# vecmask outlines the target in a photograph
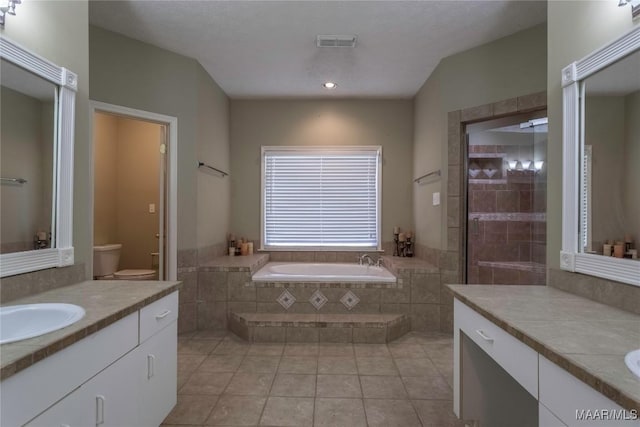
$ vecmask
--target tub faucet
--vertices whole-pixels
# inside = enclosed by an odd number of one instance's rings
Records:
[[[374,264],[374,262],[370,255],[366,254],[362,254],[359,258],[359,265],[363,265],[365,259],[367,260],[367,264],[370,266]]]

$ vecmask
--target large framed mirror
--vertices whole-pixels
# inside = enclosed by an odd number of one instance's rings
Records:
[[[563,101],[563,237],[561,257],[561,269],[577,272],[640,286],[640,189],[640,26],[636,26],[629,32],[611,43],[564,68],[562,73]]]
[[[75,94],[77,90],[77,75],[35,54],[3,36],[0,40],[0,179],[0,278],[27,272],[74,264],[74,253],[72,237],[73,183],[73,159],[75,108]]]

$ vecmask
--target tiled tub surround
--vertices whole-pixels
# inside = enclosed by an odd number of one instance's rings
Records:
[[[411,323],[408,315],[400,314],[286,314],[264,313],[237,313],[231,312],[229,318],[229,329],[243,339],[253,342],[275,342],[350,343],[382,344],[394,341],[411,330]]]
[[[108,281],[87,281],[37,294],[1,305],[12,305],[38,303],[66,303],[79,305],[85,309],[85,316],[77,322],[65,328],[34,338],[0,345],[0,378],[4,380],[24,369],[62,350],[161,298],[179,289],[181,282],[169,282],[147,281],[143,282],[119,281]]]
[[[197,311],[198,267],[226,254],[228,250],[226,242],[223,242],[196,249],[184,249],[178,250],[177,257],[177,279],[183,283],[183,286],[180,293],[179,308],[180,313],[178,321],[178,328],[180,333],[197,330]]]
[[[272,282],[251,282],[251,275],[269,260],[266,255],[255,255],[248,257],[221,257],[199,268],[198,295],[198,329],[209,329],[226,328],[228,312],[241,313],[346,314],[389,314],[406,315],[410,317],[413,330],[427,330],[436,331],[440,329],[440,295],[441,283],[439,270],[423,260],[383,256],[383,263],[398,279],[397,284],[385,283],[328,283],[312,282],[294,283]],[[283,296],[285,290],[296,300],[291,304],[291,297]],[[319,311],[314,305],[322,304]],[[311,297],[317,292],[316,298]]]
[[[640,380],[629,371],[624,362],[624,354],[640,347],[640,316],[546,286],[455,285],[451,286],[456,298],[537,352],[589,386],[628,410],[640,410]]]

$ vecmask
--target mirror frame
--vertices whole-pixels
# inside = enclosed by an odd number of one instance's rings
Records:
[[[0,40],[0,58],[8,61],[56,85],[58,91],[55,124],[53,180],[54,184],[53,203],[52,240],[54,244],[52,248],[11,253],[0,254],[0,278],[54,267],[68,266],[74,264],[74,250],[72,237],[73,225],[73,169],[74,149],[75,97],[77,90],[77,75],[69,70],[59,66],[17,44],[3,36]]]
[[[584,130],[584,104],[581,99],[582,82],[588,77],[640,49],[640,26],[636,26],[627,33],[610,43],[579,60],[570,64],[562,70],[563,104],[563,187],[562,248],[560,256],[560,267],[564,270],[581,273],[638,286],[640,286],[640,262],[630,260],[580,252],[580,217],[583,205],[580,196],[582,188],[580,176],[580,160],[583,154]]]

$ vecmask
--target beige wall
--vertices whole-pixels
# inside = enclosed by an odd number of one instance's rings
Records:
[[[99,113],[95,116],[94,181],[94,244],[119,243],[123,245],[120,260],[119,269],[148,269],[153,267],[150,253],[159,252],[158,240],[155,236],[159,231],[159,189],[161,126],[157,124]],[[149,213],[149,204],[155,204],[155,213]],[[157,263],[158,257],[152,260]]]
[[[528,94],[544,91],[546,86],[546,25],[541,25],[443,59],[419,91],[415,99],[414,125],[415,131],[413,150],[413,172],[416,177],[440,168],[443,178],[434,182],[413,186],[414,202],[413,206],[417,243],[438,249],[446,249],[446,231],[448,159],[447,144],[447,112],[472,107]],[[441,206],[432,206],[432,196],[434,192],[441,192]]]
[[[578,60],[628,31],[633,25],[629,7],[618,7],[617,2],[599,1],[550,1],[548,5],[548,52],[547,77],[549,131],[548,164],[547,243],[547,266],[559,269],[559,254],[561,249],[562,217],[562,93],[560,76],[562,68],[574,61]]]
[[[97,114],[94,118],[94,218],[93,245],[101,245],[109,243],[117,243],[117,180],[116,176],[117,170],[118,117],[112,115],[104,114]]]
[[[205,71],[200,66],[197,71],[198,79],[198,125],[197,130],[198,148],[197,155],[199,160],[226,172],[230,172],[229,121],[229,100]],[[208,173],[206,169],[201,169],[197,175],[197,247],[201,248],[216,243],[225,242],[230,222],[230,192],[231,186],[229,177],[222,178]]]
[[[409,229],[412,223],[412,170],[411,149],[413,134],[413,108],[411,100],[346,100],[324,101],[267,100],[263,101],[240,100],[231,102],[232,213],[232,229],[238,235],[257,240],[260,235],[260,190],[261,186],[260,167],[261,146],[324,145],[381,145],[383,149],[382,220],[382,241],[392,241],[394,225]]]
[[[2,208],[0,234],[2,252],[13,252],[33,249],[33,239],[37,231],[51,232],[51,212],[53,128],[51,118],[45,118],[45,114],[53,114],[50,104],[7,88],[3,86],[0,97],[2,102],[1,119],[0,154],[2,177],[27,179],[27,183],[19,185],[3,183],[1,191],[1,204]]]
[[[640,190],[637,185],[640,181],[640,119],[640,90],[625,97],[625,134],[624,167],[623,194],[624,206],[623,204],[626,220],[626,233],[631,233],[635,242],[636,249],[640,244]]]
[[[203,68],[195,60],[95,27],[90,27],[91,98],[99,101],[177,117],[178,121],[178,249],[194,249],[201,245],[210,245],[218,243],[228,227],[229,193],[229,179],[214,183],[199,184],[200,179],[196,164],[200,153],[223,159],[229,143],[228,136],[227,97],[211,78],[203,76]],[[216,215],[208,216],[204,212],[202,221],[198,221],[199,194],[208,196],[206,203],[216,203]],[[229,165],[223,161],[216,163],[217,159],[207,159],[207,162],[219,164],[221,169]],[[201,225],[203,229],[202,237],[198,237]]]
[[[117,242],[123,244],[119,269],[136,268],[152,268],[151,253],[159,251],[158,240],[155,236],[159,231],[159,189],[161,126],[152,123],[121,118],[118,121],[117,160],[117,194],[116,198],[117,212]],[[149,213],[149,204],[155,204],[155,213]]]
[[[5,27],[0,30],[0,34],[12,40],[59,65],[67,68],[78,74],[78,91],[76,95],[75,146],[74,153],[74,205],[73,238],[75,250],[75,262],[78,264],[90,262],[92,255],[90,244],[91,239],[90,218],[87,214],[90,208],[91,183],[89,179],[90,145],[88,117],[89,78],[88,0],[51,1],[41,0],[30,0],[17,5],[17,16],[7,16]]]

